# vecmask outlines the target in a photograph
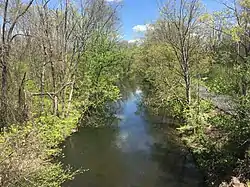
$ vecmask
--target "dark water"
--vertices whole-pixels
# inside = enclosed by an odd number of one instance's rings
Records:
[[[121,109],[118,114],[120,121],[112,126],[97,128],[83,128],[67,140],[63,151],[65,156],[62,161],[65,165],[69,165],[75,169],[84,168],[86,171],[76,176],[74,180],[69,182],[65,183],[64,187],[182,187],[192,187],[201,186],[201,176],[195,167],[190,156],[184,148],[179,144],[175,134],[167,125],[154,125],[148,115],[144,112],[138,112],[138,102],[140,102],[140,93],[131,93],[127,99],[120,103]]]

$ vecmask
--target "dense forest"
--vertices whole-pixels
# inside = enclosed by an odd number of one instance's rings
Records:
[[[135,83],[143,92],[143,104],[154,115],[161,116],[163,120],[168,116],[175,118],[179,122],[175,127],[181,139],[193,157],[208,186],[249,186],[250,172],[250,95],[250,0],[231,0],[220,2],[224,9],[216,12],[208,12],[200,0],[169,0],[159,4],[159,18],[147,26],[147,30],[141,38],[132,43],[121,39],[119,12],[123,3],[110,3],[104,0],[47,1],[43,0],[34,1],[6,0],[0,2],[1,18],[1,31],[0,66],[1,74],[0,123],[0,187],[23,186],[61,186],[65,181],[70,180],[81,171],[64,168],[61,163],[53,161],[61,152],[60,144],[73,133],[86,124],[96,126],[105,125],[105,121],[87,122],[90,117],[109,114],[110,104],[121,98],[122,83],[129,80]]]

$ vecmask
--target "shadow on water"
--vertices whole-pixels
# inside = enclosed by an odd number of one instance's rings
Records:
[[[137,90],[126,95],[126,99],[121,100],[118,105],[117,115],[120,119],[110,126],[95,128],[87,127],[81,128],[79,132],[75,134],[66,141],[63,151],[65,156],[61,159],[64,165],[69,165],[75,169],[83,168],[86,171],[76,176],[74,180],[65,183],[64,187],[175,187],[188,186],[192,187],[201,186],[202,178],[194,165],[190,156],[183,146],[180,145],[176,135],[173,130],[166,125],[154,125],[149,115],[141,109],[138,113],[138,107],[141,97],[141,92]]]

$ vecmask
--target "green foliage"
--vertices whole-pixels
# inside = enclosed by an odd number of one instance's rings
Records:
[[[250,187],[250,181],[247,181],[247,187]]]
[[[17,125],[13,125],[8,129],[7,129],[0,134],[0,174],[1,178],[0,182],[1,186],[32,186],[57,187],[61,185],[64,181],[72,179],[73,175],[77,173],[68,170],[64,170],[61,164],[59,163],[50,162],[52,157],[59,153],[60,149],[57,146],[77,128],[77,121],[79,117],[79,113],[76,111],[74,115],[66,119],[60,119],[57,117],[51,116],[41,117],[35,120],[34,124],[28,123],[21,126]]]
[[[228,94],[233,95],[238,94],[240,90],[238,82],[237,72],[236,71],[233,67],[229,67],[225,65],[217,64],[215,64],[210,70],[208,76],[208,78],[205,82],[206,84],[209,88],[211,92],[222,94]]]
[[[79,7],[79,1],[67,3],[59,10],[52,9],[46,2],[30,2],[30,6],[26,6],[20,1],[16,1],[13,6],[5,2],[6,17],[11,18],[9,22],[14,28],[6,27],[4,31],[13,42],[6,41],[6,50],[1,56],[5,61],[7,70],[1,74],[3,78],[2,92],[5,99],[1,100],[1,114],[0,135],[0,187],[15,186],[60,186],[66,179],[72,179],[73,173],[63,170],[60,163],[54,163],[53,158],[60,153],[59,144],[77,130],[78,121],[85,119],[92,115],[101,116],[106,115],[109,104],[120,98],[119,81],[130,74],[131,59],[134,52],[128,45],[124,46],[118,42],[117,23],[117,8],[102,0],[85,2]],[[34,37],[23,37],[19,34],[14,34],[23,29],[23,19],[28,21],[24,23],[31,28],[30,32]],[[102,121],[102,125],[107,125],[106,121]],[[93,125],[99,124],[100,118]]]
[[[163,9],[162,15],[164,19],[159,19],[153,26],[152,30],[147,32],[145,36],[144,43],[137,47],[137,52],[135,56],[134,71],[140,81],[139,82],[144,93],[143,101],[151,110],[157,114],[171,115],[175,117],[179,116],[182,120],[178,130],[183,140],[190,149],[194,156],[200,168],[207,174],[208,184],[214,186],[219,185],[224,178],[232,176],[242,176],[243,179],[249,179],[249,152],[250,122],[249,113],[250,109],[249,96],[250,73],[249,48],[249,10],[250,0],[240,0],[230,4],[226,4],[225,9],[221,11],[210,14],[206,13],[198,17],[198,31],[192,30],[189,38],[178,41],[178,37],[184,37],[182,34],[178,35],[186,25],[176,26],[180,23],[184,22],[188,15],[179,22],[175,23],[182,15],[175,15],[177,11],[172,11],[176,5],[174,3],[170,10],[171,0]],[[234,104],[234,113],[230,115],[225,114],[216,108],[229,103],[219,103],[214,107],[210,102],[202,100],[198,96],[199,89],[195,88],[195,84],[200,85],[200,80],[203,80],[202,84],[209,89],[211,97],[216,95],[223,100],[224,95],[230,95]],[[192,101],[188,106],[185,101],[188,91],[184,89],[188,82],[185,78],[185,73],[188,69],[191,82]],[[188,42],[187,53],[183,56],[179,55],[185,50],[185,42]],[[180,66],[187,56],[189,61],[187,66]],[[171,32],[171,27],[172,21],[177,28]],[[189,10],[184,9],[179,11],[184,13]],[[186,29],[184,34],[188,34],[188,29]],[[183,4],[188,3],[190,1],[183,1]],[[192,47],[194,43],[198,45]],[[169,10],[165,11],[166,6]]]
[[[48,164],[40,168],[34,172],[33,173],[29,173],[29,176],[25,177],[26,178],[22,179],[12,186],[29,187],[29,186],[33,187],[58,187],[66,181],[74,179],[73,178],[74,172],[73,174],[71,170],[65,171],[63,170],[61,165],[59,164],[52,164],[48,163]]]
[[[39,135],[42,142],[48,146],[48,154],[53,155],[58,151],[59,151],[56,147],[69,136],[70,136],[72,132],[76,131],[78,120],[80,118],[80,114],[78,111],[74,111],[69,118],[61,119],[57,117],[52,115],[46,116],[42,116],[35,121],[37,122],[35,122],[38,126]]]
[[[186,123],[179,128],[178,129],[182,136],[182,138],[188,147],[190,147],[200,168],[207,173],[208,184],[219,185],[221,179],[226,176],[226,177],[232,175],[237,177],[240,172],[243,178],[249,176],[248,165],[249,154],[248,153],[249,149],[248,144],[250,134],[249,117],[248,118],[249,106],[248,99],[245,98],[239,101],[239,108],[235,110],[238,113],[233,116],[222,114],[215,110],[211,103],[202,100],[200,103],[190,107],[185,113]],[[244,102],[244,105],[240,104]]]
[[[88,44],[88,48],[81,58],[79,65],[77,76],[76,86],[76,90],[75,94],[77,98],[78,102],[78,108],[84,111],[95,112],[99,111],[101,115],[106,109],[106,105],[115,101],[120,98],[120,90],[118,86],[120,81],[129,75],[130,71],[131,61],[128,60],[132,57],[133,50],[127,46],[123,46],[119,43],[110,39],[111,36],[103,33],[100,35],[98,35],[98,39],[94,42]]]
[[[153,110],[156,114],[164,110],[168,111],[170,114],[178,116],[182,111],[185,104],[185,96],[183,92],[183,88],[181,84],[184,81],[176,74],[178,63],[175,58],[174,53],[168,45],[164,44],[160,44],[149,41],[147,41],[144,45],[139,47],[137,53],[135,57],[134,71],[136,71],[137,79],[140,80],[139,83],[144,92],[144,96],[145,104]]]
[[[51,162],[56,155],[60,154],[61,149],[57,146],[64,141],[71,133],[76,131],[79,119],[85,119],[85,125],[99,126],[110,124],[103,119],[112,119],[112,113],[108,113],[109,109],[108,104],[120,98],[120,91],[118,84],[121,79],[130,72],[130,63],[128,63],[127,58],[131,58],[132,50],[117,46],[120,45],[112,41],[107,36],[102,35],[96,43],[92,43],[80,59],[79,67],[77,73],[74,96],[76,97],[72,102],[73,105],[68,117],[62,118],[51,114],[51,98],[47,96],[44,97],[44,110],[43,115],[34,119],[33,123],[29,122],[21,125],[13,125],[0,134],[0,186],[36,186],[53,187],[60,186],[65,180],[71,180],[76,173],[69,170],[64,170],[60,163]],[[28,104],[32,107],[32,115],[40,116],[41,99],[38,97],[32,97]],[[38,89],[34,81],[28,80],[24,88],[34,92]],[[91,116],[96,119],[88,123],[88,116]],[[61,108],[61,103],[58,107]]]

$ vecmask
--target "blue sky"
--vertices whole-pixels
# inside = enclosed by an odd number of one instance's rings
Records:
[[[123,38],[126,40],[133,40],[139,37],[141,35],[135,30],[143,30],[143,25],[151,23],[155,20],[156,20],[159,15],[158,10],[157,0],[105,0],[110,2],[115,1],[122,1],[123,6],[120,12],[121,19],[122,23],[122,26],[121,30],[123,33]],[[215,1],[217,0],[202,0],[208,11],[219,10],[222,6]]]
[[[144,25],[152,22],[157,19],[158,15],[158,11],[157,0],[123,0],[123,6],[121,10],[122,28],[123,33],[124,31],[124,39],[129,40],[134,39],[138,37],[138,33],[133,30],[134,27],[138,25]]]

